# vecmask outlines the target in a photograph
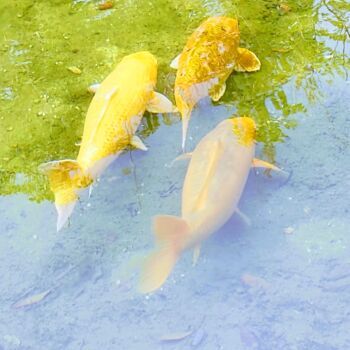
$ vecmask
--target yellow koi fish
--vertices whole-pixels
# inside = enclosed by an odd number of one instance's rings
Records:
[[[152,113],[174,112],[174,106],[166,97],[154,91],[157,78],[157,60],[150,52],[139,52],[124,57],[111,74],[100,84],[87,112],[82,140],[77,160],[62,160],[41,164],[40,169],[48,175],[51,189],[55,195],[55,205],[58,213],[57,230],[60,230],[71,214],[78,198],[79,190],[88,187],[128,145],[132,145],[142,150],[148,150],[142,142],[135,134],[146,109]]]
[[[167,215],[155,216],[154,221],[154,230],[157,249],[146,260],[141,272],[140,291],[147,293],[155,290],[163,284],[172,270],[182,251],[194,246],[194,263],[198,259],[200,248],[200,243],[211,234],[218,230],[235,212],[244,217],[237,207],[250,170],[252,166],[268,168],[278,170],[278,168],[266,162],[254,158],[255,148],[255,123],[250,117],[240,117],[226,120],[218,124],[216,128],[204,137],[199,143],[192,154],[191,159],[184,182],[182,194],[182,213],[181,217]]]
[[[200,99],[209,95],[213,101],[218,101],[224,93],[226,87],[225,83],[230,74],[234,71],[245,72],[250,72],[259,70],[261,65],[259,60],[254,53],[246,49],[239,47],[240,38],[240,34],[237,20],[229,17],[210,17],[199,26],[189,38],[181,54],[174,59],[171,64],[172,68],[178,69],[175,84],[175,93],[176,105],[182,116],[182,148],[184,151],[189,120],[193,108]]]

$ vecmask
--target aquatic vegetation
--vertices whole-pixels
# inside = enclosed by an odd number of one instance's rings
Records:
[[[193,264],[196,264],[200,253],[200,246],[202,241],[217,230],[235,213],[239,214],[244,220],[248,220],[244,214],[238,209],[238,204],[251,168],[255,166],[273,168],[270,164],[258,160],[254,163],[255,143],[255,132],[256,128],[253,119],[246,117],[240,117],[225,120],[220,123],[200,141],[193,152],[183,185],[181,216],[159,215],[154,218],[154,233],[157,246],[155,251],[147,258],[141,272],[140,291],[147,293],[156,290],[164,283],[183,251],[190,248],[194,248]]]
[[[249,114],[256,120],[258,129],[258,140],[262,142],[270,159],[274,158],[274,143],[283,141],[287,128],[297,124],[296,113],[307,111],[299,101],[289,101],[283,85],[291,81],[313,101],[323,92],[318,88],[317,75],[331,73],[345,75],[344,67],[349,67],[349,51],[345,44],[350,35],[346,20],[350,9],[346,0],[313,2],[309,0],[284,1],[270,0],[245,1],[193,0],[116,1],[111,8],[100,10],[97,2],[87,0],[38,2],[24,0],[17,2],[2,0],[0,6],[0,27],[3,34],[0,39],[1,78],[0,85],[0,137],[2,144],[0,151],[0,194],[25,193],[33,200],[41,200],[52,196],[45,176],[38,172],[38,164],[54,159],[76,158],[83,130],[84,120],[92,96],[86,91],[91,84],[102,81],[112,70],[120,59],[127,54],[147,49],[157,56],[159,64],[159,90],[172,97],[176,73],[168,66],[171,61],[182,49],[189,35],[207,16],[224,15],[238,18],[243,46],[248,48],[257,54],[262,64],[262,69],[253,75],[237,74],[228,79],[226,92],[219,103],[236,105],[238,114]],[[146,136],[155,131],[160,122],[157,116],[147,116],[141,133]],[[71,67],[77,67],[81,74],[72,72]],[[164,116],[166,124],[172,122],[169,117]]]
[[[346,56],[344,51],[334,50],[332,43],[324,41],[320,35],[332,35],[331,29],[322,21],[323,28],[319,28],[320,18],[326,9],[322,3],[316,3],[305,1],[294,1],[289,3],[290,11],[286,12],[278,11],[279,1],[266,1],[259,4],[265,3],[265,7],[260,7],[260,17],[255,16],[257,8],[245,12],[243,7],[238,7],[241,31],[250,33],[253,37],[248,37],[250,43],[261,59],[263,69],[248,79],[245,75],[237,75],[234,79],[230,79],[227,89],[229,93],[223,98],[223,102],[236,104],[239,113],[251,113],[254,117],[258,124],[258,140],[264,143],[265,149],[271,160],[275,157],[273,143],[283,141],[285,135],[284,128],[294,127],[298,122],[292,116],[298,112],[306,112],[305,106],[301,103],[288,100],[284,86],[286,82],[292,81],[297,89],[305,93],[310,101],[314,101],[323,95],[317,81],[319,74],[337,73],[344,76],[343,66],[349,66],[349,56]],[[329,18],[330,23],[336,22],[337,24],[346,28],[345,16],[336,18]],[[329,2],[329,9],[336,7],[335,2]],[[346,2],[341,0],[341,3],[345,6]],[[345,40],[344,36],[338,39]],[[252,84],[250,79],[255,80]]]

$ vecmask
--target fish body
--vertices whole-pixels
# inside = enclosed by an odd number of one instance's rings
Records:
[[[225,83],[228,77],[234,70],[252,72],[260,69],[260,62],[256,55],[248,50],[239,47],[240,39],[240,34],[237,20],[229,17],[219,16],[221,17],[211,17],[204,21],[193,33],[189,38],[181,54],[172,62],[171,66],[177,69],[177,73],[175,83],[175,98],[177,107],[181,114],[183,125],[183,131],[182,148],[185,149],[185,144],[188,124],[192,110],[198,101],[205,96],[210,96],[213,101],[218,101],[224,93],[226,87]]]
[[[114,70],[102,83],[98,89],[89,107],[86,118],[82,140],[77,160],[84,172],[89,173],[94,177],[101,175],[94,170],[96,163],[112,155],[116,155],[130,145],[132,138],[136,131],[139,125],[147,106],[148,101],[152,98],[157,78],[157,62],[154,56],[145,52],[135,54],[124,57]]]
[[[254,122],[249,118],[236,118],[223,121],[200,141],[192,155],[185,179],[182,194],[182,217],[189,227],[188,241],[185,241],[184,250],[198,243],[220,228],[232,215],[236,210],[250,170],[252,166],[255,150],[254,134],[255,128]],[[238,124],[237,128],[242,128],[244,133],[250,133],[251,137],[246,141],[242,141],[241,131],[234,131],[234,124]]]
[[[112,72],[100,85],[90,104],[85,121],[83,135],[77,160],[69,160],[55,161],[43,164],[40,168],[49,176],[51,190],[55,193],[55,203],[58,214],[57,231],[62,227],[72,212],[80,190],[88,187],[127,146],[131,145],[144,150],[148,149],[135,134],[146,109],[152,112],[172,112],[174,109],[171,102],[162,95],[154,91],[157,79],[157,59],[150,53],[145,51],[125,56]]]
[[[197,247],[202,241],[221,227],[238,208],[237,206],[253,163],[255,148],[255,123],[251,118],[246,117],[225,120],[201,140],[193,152],[184,182],[182,194],[182,214],[180,218],[175,216],[163,215],[156,216],[154,220],[154,231],[158,249],[146,260],[142,273],[140,288],[141,292],[150,292],[160,287],[168,276],[182,251],[192,247]]]

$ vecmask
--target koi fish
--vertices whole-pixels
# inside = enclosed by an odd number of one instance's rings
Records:
[[[166,215],[155,216],[153,226],[157,248],[145,261],[141,271],[140,291],[146,293],[153,291],[160,287],[166,280],[183,251],[190,248],[194,248],[194,264],[199,256],[201,242],[221,227],[235,213],[244,216],[237,207],[251,167],[263,167],[278,170],[274,165],[254,158],[255,148],[255,124],[252,118],[246,117],[239,117],[223,121],[202,139],[193,151],[184,182],[182,194],[182,212],[181,217]]]
[[[177,70],[175,85],[175,93],[176,105],[182,116],[182,148],[184,152],[189,119],[193,108],[200,99],[209,95],[213,101],[217,101],[221,98],[225,91],[226,87],[225,83],[227,79],[234,70],[240,72],[251,72],[259,70],[261,65],[259,60],[256,55],[247,49],[239,47],[240,38],[240,34],[237,20],[229,17],[210,17],[201,24],[193,33],[189,38],[181,54],[176,57],[172,62],[170,66]]]
[[[61,229],[72,213],[78,197],[79,190],[86,188],[117,158],[124,149],[130,145],[142,150],[147,150],[147,148],[135,133],[146,110],[153,113],[165,113],[174,111],[174,106],[166,97],[154,91],[157,78],[157,60],[151,53],[144,51],[125,56],[112,72],[99,86],[92,100],[87,113],[82,140],[78,156],[76,160],[69,159],[49,162],[41,165],[39,168],[48,175],[51,189],[55,196],[55,205],[58,213],[57,232]]]

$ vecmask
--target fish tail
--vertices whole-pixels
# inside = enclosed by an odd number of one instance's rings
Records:
[[[50,187],[54,194],[55,198],[55,204],[58,215],[57,224],[57,231],[59,231],[64,225],[72,213],[78,197],[77,191],[80,186],[83,177],[81,168],[79,164],[76,160],[61,160],[59,161],[53,161],[46,163],[44,163],[39,166],[39,170],[47,175],[49,179]]]
[[[163,285],[171,272],[185,246],[186,237],[189,235],[190,229],[186,221],[176,216],[162,215],[154,217],[154,223],[153,227],[157,246],[156,250],[147,257],[141,270],[141,276],[139,286],[140,293],[148,293],[154,291]]]
[[[189,94],[189,90],[181,86],[177,86],[175,89],[175,98],[177,107],[181,114],[182,122],[182,150],[184,154],[185,152],[185,148],[187,133],[189,122],[190,117],[192,109],[188,102],[189,101],[191,100],[191,96]]]
[[[183,153],[185,153],[185,149],[187,134],[190,117],[191,111],[190,109],[186,109],[184,113],[182,115],[182,149]]]

